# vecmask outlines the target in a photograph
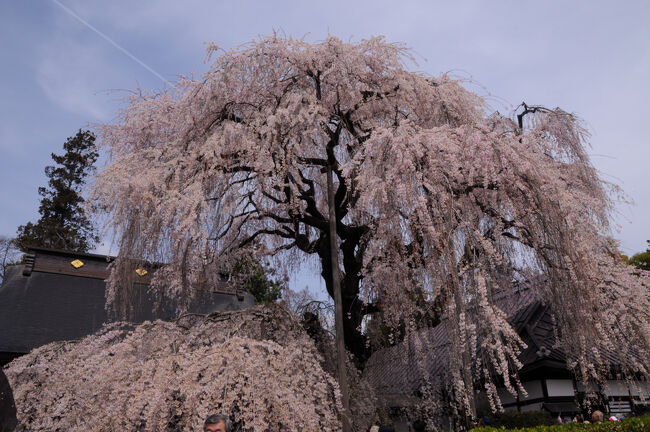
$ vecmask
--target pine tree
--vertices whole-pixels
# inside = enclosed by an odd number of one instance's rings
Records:
[[[262,304],[275,302],[282,297],[282,292],[286,287],[286,282],[280,278],[276,278],[276,271],[271,267],[262,263],[248,254],[236,262],[232,271],[232,277],[240,279],[244,290],[253,295],[256,304]]]
[[[79,130],[74,137],[69,137],[64,145],[65,154],[59,155],[52,153],[51,157],[57,165],[45,167],[45,173],[49,179],[48,187],[39,187],[38,192],[42,198],[39,209],[40,219],[35,223],[30,222],[19,227],[17,233],[16,244],[23,250],[31,246],[86,252],[96,244],[98,237],[92,223],[87,217],[82,207],[84,199],[79,192],[85,181],[85,177],[94,170],[93,166],[98,156],[95,146],[95,137],[92,132]]]

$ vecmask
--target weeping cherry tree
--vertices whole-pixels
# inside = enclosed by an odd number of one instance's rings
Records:
[[[377,345],[365,338],[362,323],[370,313],[386,328],[407,332],[448,319],[451,348],[450,374],[459,406],[471,409],[474,387],[480,383],[495,401],[497,380],[516,393],[518,356],[524,344],[494,300],[513,290],[513,281],[526,281],[532,294],[552,307],[559,330],[558,340],[579,380],[601,379],[612,355],[627,376],[648,375],[650,352],[649,273],[635,273],[621,261],[611,239],[610,216],[617,191],[599,178],[586,153],[588,134],[577,117],[562,110],[522,104],[511,118],[491,111],[484,100],[447,75],[435,77],[408,70],[410,51],[380,37],[347,44],[332,36],[317,44],[271,36],[228,52],[209,47],[216,60],[200,79],[182,77],[173,89],[159,93],[133,95],[117,123],[102,126],[100,146],[110,154],[110,164],[97,176],[92,196],[95,208],[108,214],[121,246],[109,284],[109,303],[117,314],[127,317],[133,267],[140,261],[165,263],[153,277],[152,286],[183,305],[209,287],[243,254],[271,260],[281,269],[291,270],[310,256],[319,258],[328,293],[333,296],[328,230],[326,168],[334,172],[336,226],[346,346],[361,366]]]

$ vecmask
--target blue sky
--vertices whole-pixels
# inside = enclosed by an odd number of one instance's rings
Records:
[[[18,225],[38,219],[37,187],[47,182],[42,169],[51,162],[50,152],[61,152],[63,142],[78,129],[113,120],[127,89],[158,89],[165,85],[158,75],[173,82],[179,74],[204,73],[205,42],[211,41],[227,49],[275,31],[316,42],[330,34],[352,41],[373,35],[385,35],[390,42],[403,42],[414,50],[419,64],[413,68],[433,75],[448,72],[475,81],[473,89],[488,97],[493,108],[506,113],[521,102],[559,107],[582,116],[592,133],[591,158],[604,179],[620,185],[634,204],[618,203],[616,217],[621,230],[615,234],[626,254],[645,250],[645,240],[650,238],[650,192],[648,180],[650,158],[650,1],[557,1],[535,2],[507,1],[467,1],[459,2],[413,1],[192,1],[3,0],[0,4],[0,184],[0,235],[13,236]],[[139,60],[135,61],[65,11],[67,7]]]

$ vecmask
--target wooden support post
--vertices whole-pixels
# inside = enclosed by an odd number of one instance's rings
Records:
[[[338,264],[338,249],[336,227],[335,197],[333,182],[332,167],[328,163],[327,170],[327,187],[328,191],[329,225],[330,252],[332,279],[332,286],[334,294],[335,310],[335,320],[336,338],[337,356],[338,378],[344,411],[342,420],[343,426],[343,432],[351,432],[351,423],[349,417],[349,394],[345,362],[346,353],[344,339],[343,316],[343,310],[339,271]]]

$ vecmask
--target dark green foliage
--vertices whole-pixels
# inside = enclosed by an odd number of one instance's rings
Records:
[[[239,260],[233,269],[233,276],[241,278],[244,290],[250,293],[255,299],[256,304],[262,304],[276,301],[281,298],[282,291],[285,286],[285,282],[281,280],[274,280],[275,272],[272,268],[261,263],[251,257],[247,257]]]
[[[589,424],[577,423],[573,423],[561,425],[547,426],[539,426],[516,429],[509,429],[521,432],[650,432],[650,415],[646,415],[641,417],[628,418],[620,422],[606,421],[602,423],[593,423]],[[506,430],[502,428],[487,427],[479,430],[482,432],[502,432]]]
[[[93,166],[98,156],[95,147],[95,136],[89,131],[79,130],[74,137],[69,137],[64,144],[65,153],[61,155],[51,154],[52,158],[56,165],[45,167],[45,173],[49,179],[48,187],[39,187],[38,192],[42,198],[39,208],[40,219],[35,223],[30,222],[18,228],[16,242],[17,246],[23,250],[31,246],[85,252],[94,246],[98,240],[94,227],[85,214],[82,207],[84,200],[80,194],[86,176],[94,170]]]
[[[650,271],[650,240],[647,240],[648,246],[647,250],[644,252],[638,253],[629,258],[628,263],[640,269],[646,270]]]
[[[516,428],[529,427],[541,425],[554,425],[554,419],[550,413],[546,411],[525,411],[523,412],[507,412],[491,415],[492,423],[495,427]]]

